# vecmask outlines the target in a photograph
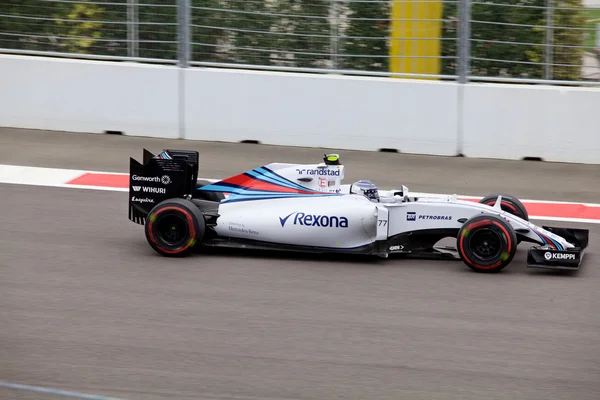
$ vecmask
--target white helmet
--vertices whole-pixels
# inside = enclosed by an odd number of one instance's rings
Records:
[[[368,198],[372,201],[377,201],[378,203],[380,199],[377,186],[374,185],[371,181],[365,180],[361,180],[352,184],[350,188],[350,194],[361,194]]]

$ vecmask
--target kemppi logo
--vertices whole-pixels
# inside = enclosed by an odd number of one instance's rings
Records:
[[[559,253],[545,252],[544,256],[546,260],[573,260],[576,258],[575,254],[569,253]]]

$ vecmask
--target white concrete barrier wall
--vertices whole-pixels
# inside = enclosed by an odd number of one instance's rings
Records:
[[[87,61],[0,55],[0,126],[99,133],[109,130],[122,131],[127,135],[175,138],[183,131],[186,139],[228,141],[255,140],[269,144],[347,149],[376,150],[389,147],[408,153],[439,155],[456,155],[459,148],[468,157],[515,159],[538,157],[548,161],[578,162],[600,164],[600,89],[547,87],[523,85],[477,84],[461,85],[454,83],[392,79],[191,68],[182,71],[174,67],[112,62]]]
[[[189,69],[185,79],[185,118],[186,138],[193,139],[234,141],[255,140],[268,144],[378,151],[382,148],[390,148],[409,153],[444,155],[456,155],[456,130],[458,114],[457,102],[458,86],[454,83],[393,80],[381,78],[351,77],[211,69]]]
[[[464,120],[463,153],[468,157],[511,159],[521,159],[525,157],[539,157],[546,161],[589,163],[600,163],[600,89],[587,88],[486,84],[467,84],[465,88],[463,108]]]
[[[122,131],[127,134],[172,138],[178,137],[179,102],[178,69],[173,67],[121,63],[0,55],[0,125],[23,128],[100,133],[111,130]]]

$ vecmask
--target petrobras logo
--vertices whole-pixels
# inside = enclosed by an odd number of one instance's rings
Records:
[[[163,185],[167,185],[171,183],[172,182],[169,176],[168,175],[164,175],[160,177],[156,176],[155,177],[151,177],[139,176],[134,174],[130,178],[134,181],[140,181],[149,182],[162,183]]]
[[[340,176],[340,169],[334,169],[321,168],[317,169],[296,169],[299,175],[307,175],[328,176]]]
[[[572,253],[557,253],[545,252],[544,256],[546,260],[574,260],[576,259],[576,255]]]
[[[451,220],[452,218],[451,216],[439,215],[419,215],[418,218],[420,220]]]
[[[282,227],[284,227],[287,221],[293,216],[292,223],[294,225],[333,228],[348,228],[348,219],[345,217],[310,214],[306,214],[302,212],[294,212],[284,217],[279,217],[280,222]]]
[[[440,215],[419,215],[417,216],[416,212],[407,212],[407,221],[425,220],[452,220],[452,216]]]
[[[148,198],[139,198],[135,196],[132,196],[131,201],[131,202],[140,203],[155,203],[154,199]]]

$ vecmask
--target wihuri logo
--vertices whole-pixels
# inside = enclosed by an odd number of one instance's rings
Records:
[[[279,217],[280,221],[282,227],[284,227],[288,219],[294,214],[293,223],[295,225],[309,226],[324,227],[335,227],[348,228],[348,219],[344,217],[321,215],[307,214],[300,212],[294,212],[284,217]]]

